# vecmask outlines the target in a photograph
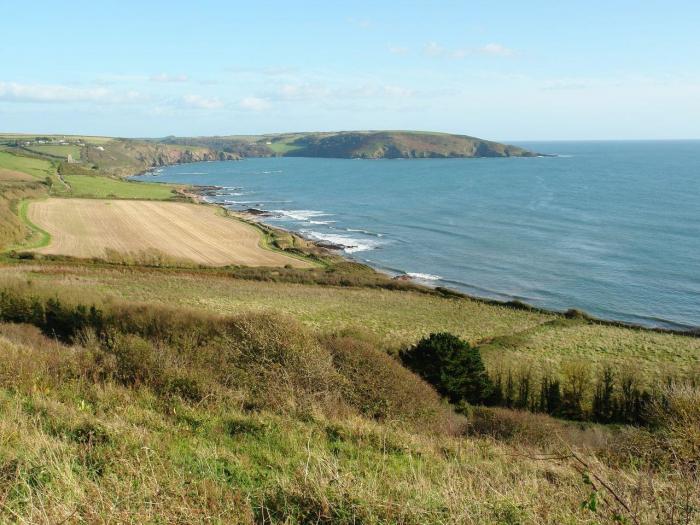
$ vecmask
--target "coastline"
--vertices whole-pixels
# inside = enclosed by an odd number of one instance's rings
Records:
[[[686,327],[670,321],[663,321],[669,324],[674,324],[678,327],[651,326],[614,319],[608,319],[594,316],[582,310],[575,308],[570,308],[566,310],[557,310],[532,305],[526,302],[515,299],[507,300],[501,300],[468,293],[446,286],[431,285],[424,280],[413,277],[417,274],[401,270],[390,271],[367,262],[357,260],[344,251],[348,246],[312,239],[300,232],[292,229],[269,224],[263,219],[275,216],[273,212],[256,208],[248,208],[244,210],[231,210],[222,203],[216,202],[206,198],[213,196],[213,192],[226,189],[220,186],[188,184],[189,191],[182,193],[198,203],[215,206],[247,222],[288,233],[306,241],[334,256],[370,267],[376,272],[387,276],[398,281],[408,281],[414,284],[428,288],[446,297],[461,298],[488,304],[561,316],[570,319],[580,319],[601,325],[625,328],[643,331],[672,334],[700,338],[700,327]]]

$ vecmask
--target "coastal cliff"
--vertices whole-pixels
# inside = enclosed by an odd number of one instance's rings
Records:
[[[358,158],[376,159],[387,158],[452,158],[530,156],[537,155],[522,148],[468,136],[421,132],[341,132],[330,134],[311,134],[295,139],[291,143],[295,148],[288,152],[287,156]]]
[[[205,147],[244,157],[286,156],[303,157],[380,159],[385,158],[465,158],[488,157],[533,157],[539,154],[520,147],[486,140],[470,136],[443,133],[408,131],[344,131],[340,132],[323,132],[272,134],[257,136],[203,137],[167,137],[159,141],[160,144],[194,147]]]
[[[132,175],[153,167],[184,163],[225,160],[240,160],[240,156],[234,153],[217,150],[206,147],[192,147],[164,144],[148,141],[140,141],[125,139],[115,139],[102,144],[88,146],[85,153],[87,161],[99,167],[102,172],[120,176]]]

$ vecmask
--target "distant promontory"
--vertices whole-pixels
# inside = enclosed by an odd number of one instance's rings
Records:
[[[175,145],[205,147],[242,157],[276,156],[373,159],[392,158],[463,158],[486,157],[532,157],[538,154],[520,147],[499,143],[465,135],[430,132],[408,131],[342,131],[340,132],[313,132],[274,134],[253,136],[181,137],[166,137],[157,141],[161,143]]]

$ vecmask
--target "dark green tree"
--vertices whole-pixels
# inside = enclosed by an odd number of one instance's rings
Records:
[[[604,423],[612,422],[617,414],[616,406],[614,397],[615,391],[614,376],[611,368],[607,367],[603,370],[602,377],[599,378],[593,398],[592,409],[593,420]]]
[[[434,386],[439,393],[447,398],[453,403],[464,401],[474,404],[482,404],[490,397],[492,390],[492,384],[486,372],[479,350],[471,347],[468,343],[449,333],[437,333],[421,340],[414,346],[402,351],[400,355],[403,364]]]

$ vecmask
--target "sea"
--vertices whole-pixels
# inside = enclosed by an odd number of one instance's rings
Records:
[[[314,158],[252,158],[240,161],[195,163],[165,167],[138,178],[144,180],[218,186],[207,199],[237,211],[252,208],[270,212],[262,221],[298,232],[305,237],[341,245],[346,256],[395,276],[408,275],[418,283],[455,289],[476,296],[506,301],[517,300],[548,309],[562,311],[575,308],[601,318],[670,329],[694,329],[700,326],[700,141],[559,141],[555,142],[517,142],[521,146],[549,156],[515,158],[357,160]]]

